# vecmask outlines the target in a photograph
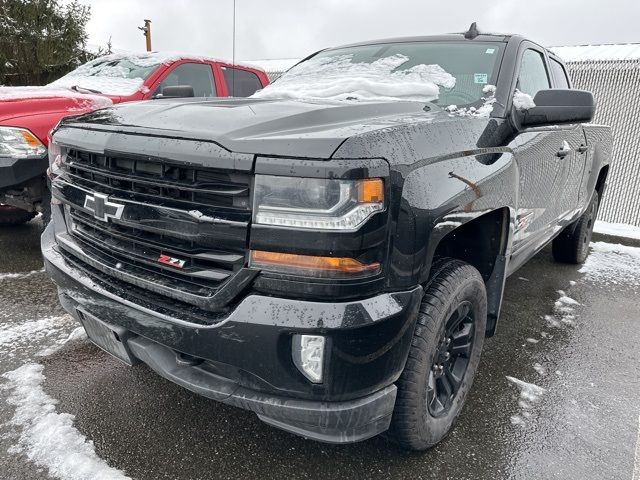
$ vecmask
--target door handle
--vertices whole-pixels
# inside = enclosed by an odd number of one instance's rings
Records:
[[[564,140],[563,144],[556,154],[557,157],[562,158],[566,157],[571,151],[571,148],[569,144],[565,141]]]
[[[588,151],[588,146],[584,145],[579,145],[581,146],[577,148],[577,152],[582,153],[584,153]]]

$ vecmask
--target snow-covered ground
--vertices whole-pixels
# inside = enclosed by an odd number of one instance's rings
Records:
[[[129,478],[120,471],[109,466],[97,456],[92,443],[73,426],[74,415],[56,412],[57,401],[44,392],[42,385],[45,379],[42,364],[29,363],[2,375],[8,382],[2,388],[8,392],[7,403],[15,407],[15,413],[9,424],[18,436],[17,443],[10,449],[10,453],[24,455],[38,466],[46,468],[51,476],[66,480],[124,480]]]
[[[593,242],[590,247],[590,253],[584,265],[579,269],[579,273],[583,274],[580,282],[585,282],[597,286],[604,286],[617,285],[637,289],[640,285],[640,248],[602,242]],[[540,316],[544,320],[549,331],[540,331],[540,338],[529,337],[524,340],[532,345],[547,341],[553,338],[555,329],[574,328],[579,326],[579,319],[578,308],[582,305],[564,290],[557,290],[558,297],[552,307],[552,313]],[[507,375],[507,380],[518,388],[520,393],[518,401],[518,413],[511,416],[511,424],[525,426],[529,418],[533,416],[535,405],[548,390],[544,388]],[[536,361],[532,368],[542,377],[546,377],[549,367]],[[633,233],[633,229],[626,225],[615,230],[626,234]],[[577,281],[570,281],[569,288],[576,286]],[[562,376],[562,372],[555,370],[556,376]],[[525,278],[519,277],[523,281],[530,281]]]
[[[14,408],[13,417],[0,425],[0,434],[2,438],[10,440],[12,445],[7,453],[14,455],[22,455],[39,467],[46,469],[51,477],[63,480],[124,480],[129,478],[121,471],[111,467],[97,456],[92,442],[74,427],[74,416],[57,410],[57,401],[46,393],[43,388],[45,378],[43,365],[37,362],[43,358],[56,352],[68,343],[86,339],[85,331],[68,314],[13,323],[9,321],[0,322],[0,356],[18,367],[9,371],[0,371],[0,400]],[[26,279],[43,271],[35,270],[30,272],[1,275],[0,279]]]
[[[640,248],[603,242],[595,242],[591,244],[591,253],[582,267],[579,272],[585,274],[585,278],[594,283],[602,285],[612,285],[621,284],[630,285],[634,287],[640,287]]]
[[[626,224],[604,222],[606,221],[597,220],[594,225],[594,232],[607,235],[623,237],[640,240],[640,227]]]

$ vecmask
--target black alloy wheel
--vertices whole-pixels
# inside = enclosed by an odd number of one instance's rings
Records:
[[[432,364],[427,385],[427,404],[430,414],[435,417],[446,414],[458,392],[468,366],[473,345],[475,332],[472,306],[470,302],[464,300],[451,315],[446,324],[444,333],[440,339]]]

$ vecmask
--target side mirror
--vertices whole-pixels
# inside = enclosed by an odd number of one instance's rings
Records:
[[[521,111],[520,116],[520,122],[522,126],[534,126],[549,125],[567,123],[574,123],[591,122],[595,113],[595,102],[591,92],[581,90],[565,89],[550,89],[546,90],[540,90],[535,96],[534,100],[535,106],[526,110]]]
[[[155,98],[173,98],[194,97],[195,95],[193,86],[187,85],[178,85],[176,86],[168,86],[163,88],[161,94],[156,96]]]

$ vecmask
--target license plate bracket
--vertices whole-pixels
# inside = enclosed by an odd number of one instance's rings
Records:
[[[96,345],[107,353],[128,365],[131,366],[139,362],[132,354],[127,344],[127,340],[133,336],[129,331],[122,327],[110,325],[82,309],[77,309],[78,317],[86,332],[89,339]]]

